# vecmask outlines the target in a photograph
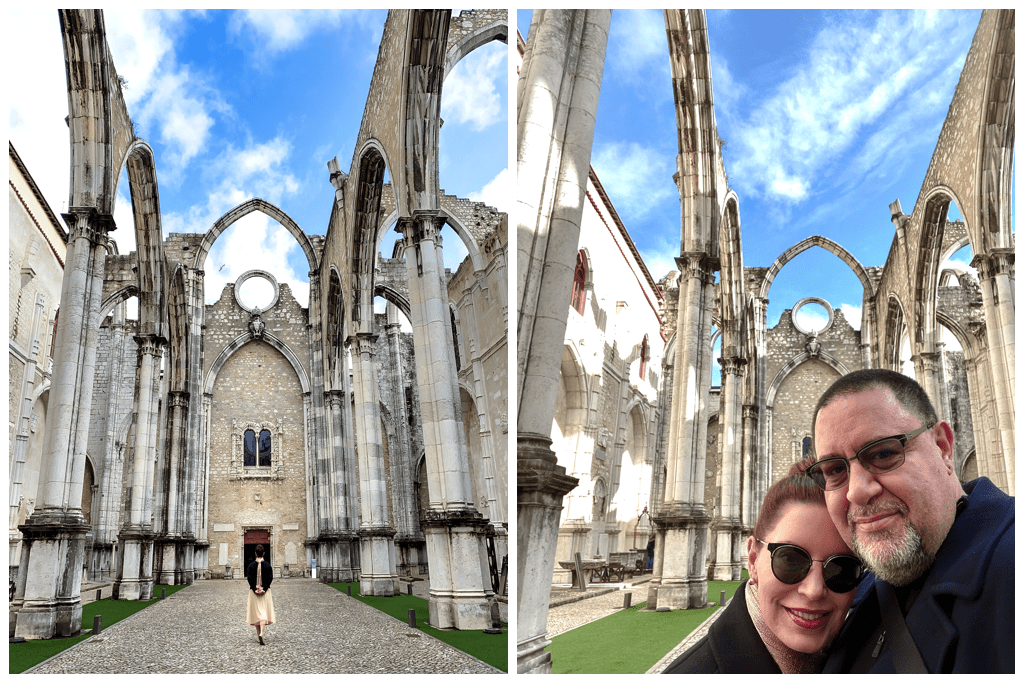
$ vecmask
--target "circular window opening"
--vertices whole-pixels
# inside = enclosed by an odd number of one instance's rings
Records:
[[[250,312],[257,308],[264,312],[276,304],[279,294],[278,284],[271,274],[264,271],[249,271],[241,276],[235,283],[235,298],[240,307]]]
[[[830,305],[822,299],[814,298],[807,298],[800,301],[794,308],[792,314],[793,323],[797,330],[805,334],[820,333],[829,328],[833,321],[833,311]]]

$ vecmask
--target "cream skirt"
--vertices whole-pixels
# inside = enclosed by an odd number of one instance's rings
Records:
[[[257,596],[253,590],[247,590],[248,598],[246,614],[247,623],[254,626],[262,623],[266,625],[272,624],[276,622],[276,618],[273,601],[270,588],[263,595]]]

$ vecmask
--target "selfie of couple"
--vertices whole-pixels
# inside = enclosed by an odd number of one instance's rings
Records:
[[[702,639],[671,664],[664,673],[918,673],[964,671],[1013,672],[1014,664],[1014,501],[984,477],[961,485],[953,471],[953,428],[939,419],[925,391],[912,379],[888,370],[863,370],[843,376],[822,395],[813,414],[813,453],[768,489],[747,548],[748,579]]]

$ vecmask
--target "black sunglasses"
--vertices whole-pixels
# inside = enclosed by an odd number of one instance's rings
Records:
[[[856,588],[864,574],[863,565],[857,557],[850,555],[834,555],[825,560],[814,560],[806,550],[797,545],[781,543],[767,543],[757,538],[757,540],[766,546],[771,556],[771,565],[774,576],[783,583],[790,585],[800,583],[808,574],[813,562],[823,562],[824,585],[834,593],[846,593]]]
[[[854,457],[871,474],[883,474],[894,470],[905,464],[905,447],[907,442],[932,428],[934,423],[928,425],[904,434],[887,437],[870,442],[859,449]],[[821,459],[806,469],[805,473],[822,489],[828,491],[840,489],[849,483],[850,460],[839,456]]]

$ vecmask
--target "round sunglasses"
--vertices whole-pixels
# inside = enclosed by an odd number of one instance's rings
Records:
[[[756,539],[766,546],[771,556],[771,565],[774,576],[783,583],[790,585],[800,583],[808,574],[813,562],[821,562],[825,586],[834,593],[846,593],[856,588],[864,574],[863,565],[857,557],[850,555],[835,555],[823,560],[812,559],[809,553],[800,546],[781,543],[769,543]]]

